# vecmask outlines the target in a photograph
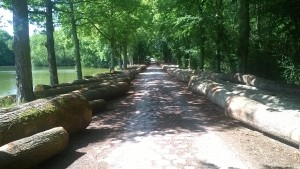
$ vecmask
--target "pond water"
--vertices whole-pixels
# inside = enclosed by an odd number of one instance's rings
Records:
[[[16,76],[15,67],[11,66],[0,66],[0,96],[15,94],[16,94]],[[50,83],[50,78],[49,71],[47,67],[39,67],[37,68],[33,68],[32,74],[33,76],[33,86],[35,86],[38,84],[45,84],[49,85]],[[58,73],[59,83],[70,82],[71,82],[76,79],[76,72],[75,67],[71,67],[67,66],[69,67],[58,67]],[[83,73],[83,76],[91,75],[95,75],[97,73],[104,72],[108,72],[108,69],[92,68],[84,68],[82,69]]]

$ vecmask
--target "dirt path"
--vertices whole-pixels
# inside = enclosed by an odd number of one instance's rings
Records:
[[[300,168],[300,155],[299,150],[281,143],[252,130],[242,127],[241,124],[225,117],[222,109],[212,103],[203,96],[196,96],[189,92],[185,84],[176,82],[159,68],[155,66],[151,66],[145,72],[140,74],[134,82],[131,90],[127,96],[111,102],[107,111],[98,115],[93,117],[93,121],[90,125],[87,130],[70,138],[70,144],[66,151],[38,166],[38,168],[87,168],[91,169],[102,168],[147,169],[164,168],[168,169],[177,168],[189,169],[198,168],[212,169],[225,168],[263,168],[267,169],[276,168]]]

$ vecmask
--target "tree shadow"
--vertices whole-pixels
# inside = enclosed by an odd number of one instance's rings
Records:
[[[91,123],[87,129],[82,132],[70,136],[70,141],[69,145],[65,151],[39,165],[40,168],[67,168],[79,158],[86,154],[79,151],[79,150],[95,143],[103,142],[136,142],[136,137],[140,137],[184,133],[198,133],[199,135],[207,133],[212,130],[219,131],[231,130],[240,127],[240,123],[229,118],[223,113],[223,109],[209,101],[205,96],[201,96],[195,95],[188,90],[186,84],[174,81],[169,75],[163,72],[161,68],[155,67],[151,67],[144,72],[139,74],[131,87],[131,89],[125,96],[109,101],[107,110],[94,115]],[[211,164],[207,164],[208,168],[219,168]]]

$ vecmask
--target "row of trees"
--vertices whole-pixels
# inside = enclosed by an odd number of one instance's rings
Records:
[[[113,71],[117,59],[119,59],[120,67],[126,68],[128,63],[128,47],[130,43],[136,40],[133,33],[142,23],[139,15],[143,5],[141,1],[137,0],[120,1],[108,0],[99,2],[95,0],[87,1],[76,1],[72,0],[64,1],[40,0],[22,0],[21,2],[13,1],[2,1],[1,6],[7,9],[11,9],[14,14],[13,22],[14,26],[14,41],[13,48],[16,59],[17,83],[18,90],[17,97],[18,102],[22,100],[29,101],[33,99],[32,86],[31,63],[28,30],[28,25],[29,21],[39,25],[45,25],[46,42],[44,44],[47,54],[47,62],[49,66],[51,86],[58,83],[57,72],[57,64],[54,35],[54,27],[58,24],[61,29],[69,31],[67,33],[72,35],[76,69],[78,79],[82,79],[81,63],[82,65],[81,51],[84,51],[84,54],[96,54],[97,50],[92,46],[100,45],[96,49],[102,48],[101,52],[106,51],[110,56],[110,66]],[[44,61],[42,55],[40,55],[41,60],[35,59],[33,64],[40,64]],[[84,45],[88,44],[90,46],[80,49],[80,44]],[[44,38],[37,36],[33,38]],[[31,45],[35,48],[35,44]],[[86,59],[89,61],[92,59]],[[36,52],[37,50],[32,50]]]
[[[194,69],[207,70],[215,72],[236,72],[249,73],[275,80],[284,80],[290,83],[300,83],[300,55],[299,51],[300,39],[300,1],[294,0],[267,0],[263,1],[255,0],[216,0],[212,1],[206,0],[168,0],[164,1],[153,1],[152,5],[155,12],[155,21],[160,39],[155,45],[159,45],[165,61],[175,61],[183,67],[190,67]]]
[[[182,67],[217,72],[233,72],[250,73],[270,79],[280,80],[284,79],[288,82],[299,83],[300,46],[300,14],[299,10],[300,2],[296,0],[268,0],[264,1],[254,0],[167,0],[161,1],[155,0],[34,0],[10,1],[6,0],[0,5],[14,12],[14,49],[16,56],[16,66],[23,69],[31,67],[28,43],[28,21],[45,26],[44,36],[36,35],[31,38],[41,38],[37,42],[45,41],[43,50],[32,49],[32,54],[35,58],[33,64],[40,64],[45,63],[45,55],[47,51],[47,63],[49,67],[52,85],[58,83],[56,67],[57,63],[56,55],[62,56],[66,59],[65,63],[72,62],[76,65],[78,79],[82,79],[81,64],[94,64],[103,60],[108,61],[112,70],[118,61],[120,67],[126,68],[129,61],[128,55],[132,56],[132,60],[136,62],[146,61],[148,55],[168,63],[177,63]],[[23,75],[19,73],[18,77],[28,79],[30,75]],[[54,33],[54,27],[59,27],[59,31]],[[17,69],[23,73],[25,70]],[[38,45],[32,45],[33,49]],[[26,62],[20,62],[26,58]],[[24,97],[26,101],[31,100]],[[71,59],[73,54],[75,59]],[[30,91],[29,86],[26,90]]]

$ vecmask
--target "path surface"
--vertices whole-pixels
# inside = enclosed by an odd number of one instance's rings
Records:
[[[299,150],[281,143],[252,130],[242,127],[241,124],[224,116],[223,110],[202,96],[196,96],[189,92],[186,85],[176,82],[157,66],[151,66],[134,81],[130,92],[124,97],[111,102],[107,111],[93,117],[93,120],[87,130],[70,138],[70,144],[64,152],[38,166],[38,168],[87,168],[91,169],[102,168],[141,169],[158,169],[162,168],[169,169],[176,168],[191,169],[195,168],[214,169],[222,168],[226,169],[247,168],[263,168],[267,169],[276,168],[300,168],[300,155]]]

